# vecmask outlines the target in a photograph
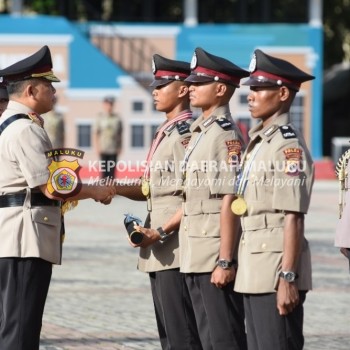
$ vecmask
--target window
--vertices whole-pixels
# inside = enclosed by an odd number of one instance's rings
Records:
[[[144,107],[143,105],[144,105],[142,101],[134,101],[132,105],[132,110],[138,112],[143,111]]]
[[[299,95],[300,96],[297,95],[294,100],[290,110],[291,121],[300,132],[303,133],[304,112],[304,97]]]
[[[243,105],[246,105],[247,103],[248,94],[240,94],[239,97],[239,103]]]
[[[134,148],[139,147],[144,147],[144,126],[142,125],[132,125],[131,128],[132,135],[131,136],[132,144],[130,145]]]
[[[78,139],[78,146],[76,147],[91,147],[91,125],[89,124],[79,124],[77,125]]]
[[[150,138],[152,141],[154,137],[157,129],[158,127],[158,125],[152,125],[150,126],[151,128],[151,133]]]

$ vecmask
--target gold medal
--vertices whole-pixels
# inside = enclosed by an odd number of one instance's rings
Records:
[[[232,202],[231,207],[231,209],[234,214],[239,215],[243,215],[247,210],[247,204],[243,197],[238,197]]]
[[[144,179],[142,179],[141,190],[142,190],[142,194],[146,197],[148,197],[150,193],[150,185],[148,180]]]

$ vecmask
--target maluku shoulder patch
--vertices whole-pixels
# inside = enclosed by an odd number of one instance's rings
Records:
[[[185,121],[181,121],[176,124],[176,128],[177,128],[179,134],[182,135],[190,132],[190,125]]]
[[[293,128],[289,125],[282,125],[284,126],[280,126],[279,128],[282,134],[283,138],[287,139],[296,138],[297,136]]]
[[[231,129],[233,124],[230,120],[224,117],[220,117],[215,120],[216,122],[222,129],[227,130]]]

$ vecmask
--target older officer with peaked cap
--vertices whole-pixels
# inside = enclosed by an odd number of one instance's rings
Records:
[[[308,210],[314,177],[313,161],[302,135],[290,122],[289,110],[294,98],[302,83],[315,78],[286,61],[268,55],[260,50],[256,50],[250,64],[250,78],[242,84],[250,86],[248,105],[252,118],[261,120],[249,133],[251,140],[242,158],[243,167],[240,175],[236,193],[238,197],[232,204],[232,211],[241,216],[242,234],[240,242],[238,258],[239,263],[235,286],[235,290],[244,294],[244,298],[248,343],[248,349],[271,350],[301,350],[304,344],[303,331],[303,304],[307,291],[311,289],[311,261],[308,243],[304,236],[304,215]]]
[[[8,103],[8,95],[6,86],[4,83],[0,82],[0,117],[6,108]]]
[[[150,86],[154,88],[152,93],[156,109],[165,113],[166,119],[158,128],[147,158],[147,166],[142,179],[142,185],[118,187],[118,193],[134,200],[140,199],[147,200],[147,206],[149,213],[147,226],[151,226],[157,229],[147,231],[151,236],[144,236],[140,249],[138,269],[149,274],[159,336],[162,349],[187,350],[198,350],[202,349],[198,335],[195,319],[189,294],[183,276],[179,271],[179,247],[178,228],[166,232],[162,230],[161,225],[165,220],[171,217],[182,204],[181,185],[182,187],[180,164],[183,159],[186,147],[190,138],[190,126],[193,121],[191,112],[189,108],[189,98],[188,83],[183,81],[190,75],[190,63],[174,60],[155,54],[152,61],[154,79]]]
[[[53,107],[56,89],[51,84],[60,80],[53,74],[50,50],[46,45],[34,54],[0,71],[0,77],[6,81],[10,100],[7,108],[0,119],[0,162],[2,166],[0,174],[0,332],[0,350],[38,350],[44,308],[52,271],[52,264],[60,264],[61,258],[63,226],[61,208],[61,198],[55,197],[48,189],[50,159],[46,157],[45,152],[51,150],[51,144],[43,126],[43,120],[40,114],[47,112]],[[116,190],[107,187],[82,185],[79,194],[63,196],[72,200],[90,198],[109,203]]]
[[[200,48],[196,48],[191,64],[191,75],[186,79],[190,84],[190,100],[193,107],[201,108],[202,113],[191,127],[192,135],[183,162],[184,187],[183,192],[184,200],[182,208],[169,220],[161,226],[163,231],[168,233],[180,224],[180,271],[185,274],[186,283],[190,292],[203,349],[207,350],[246,349],[243,302],[241,295],[233,291],[236,264],[235,259],[235,249],[239,240],[239,219],[230,211],[230,205],[234,196],[235,167],[239,159],[243,145],[242,136],[231,116],[229,102],[235,90],[239,85],[240,79],[250,74],[226,59],[213,55]]]

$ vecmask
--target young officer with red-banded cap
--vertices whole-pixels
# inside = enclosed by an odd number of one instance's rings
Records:
[[[140,246],[138,269],[149,274],[159,336],[162,349],[187,350],[202,350],[198,335],[195,318],[190,297],[183,276],[179,270],[179,246],[178,227],[168,231],[163,231],[161,226],[165,220],[170,219],[182,204],[182,176],[180,167],[190,138],[190,127],[193,121],[189,100],[189,84],[184,80],[190,75],[190,63],[171,59],[155,54],[152,61],[154,79],[150,85],[153,89],[152,93],[156,110],[164,113],[166,120],[158,128],[147,157],[147,165],[140,184],[132,185],[117,185],[117,194],[136,200],[146,200],[149,213],[145,226],[154,226],[154,230],[141,229],[153,234],[144,236]]]
[[[183,206],[170,221],[163,221],[162,228],[165,232],[170,232],[175,226],[180,224],[180,270],[184,275],[191,297],[203,350],[246,350],[243,302],[241,295],[233,291],[233,287],[236,271],[236,247],[240,238],[239,218],[232,213],[230,206],[234,196],[234,184],[241,151],[244,147],[242,136],[231,115],[229,107],[229,102],[242,77],[246,77],[250,74],[226,59],[213,55],[200,48],[196,48],[191,63],[191,74],[186,80],[190,85],[190,101],[192,106],[202,109],[202,113],[191,126],[192,135],[183,162]]]
[[[232,204],[232,211],[241,216],[242,235],[240,241],[235,291],[243,293],[246,318],[248,349],[255,350],[301,350],[304,344],[303,331],[303,304],[307,291],[311,289],[311,263],[309,246],[304,236],[304,216],[308,211],[314,177],[314,168],[312,159],[304,139],[300,132],[291,124],[289,111],[294,98],[302,83],[315,78],[287,61],[266,54],[260,50],[256,50],[250,64],[250,78],[242,84],[250,86],[248,105],[252,117],[261,121],[249,131],[250,141],[242,158],[242,168],[237,186],[237,198]]]

